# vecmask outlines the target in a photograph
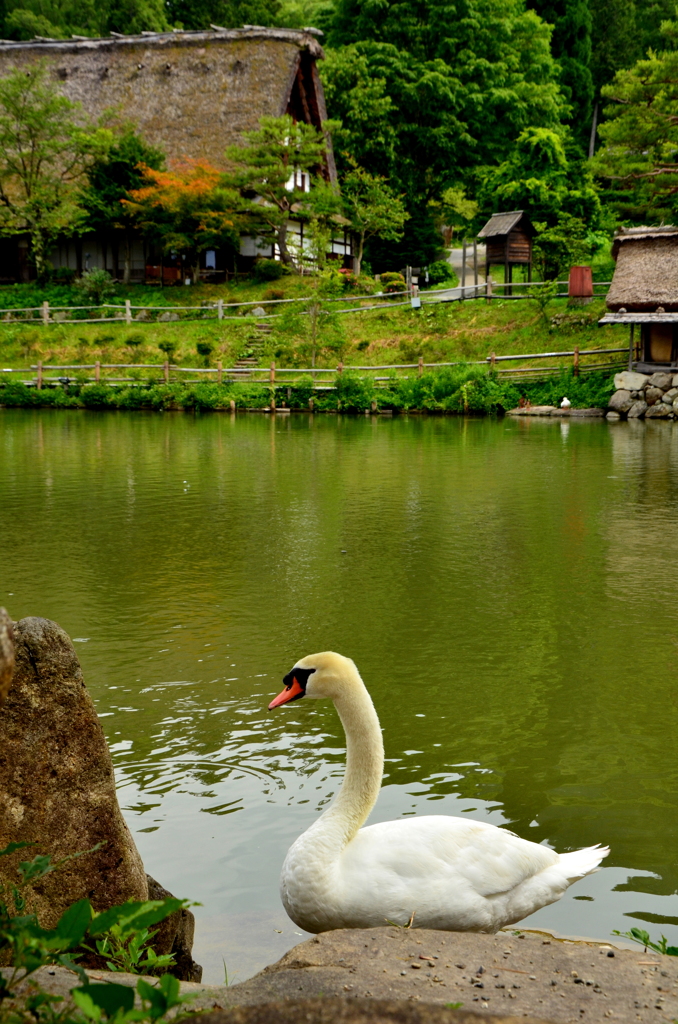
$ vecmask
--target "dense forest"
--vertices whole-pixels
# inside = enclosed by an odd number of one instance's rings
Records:
[[[590,257],[620,222],[664,221],[672,218],[678,187],[676,154],[678,31],[672,0],[367,0],[1,0],[0,11],[4,39],[85,35],[249,24],[295,27],[310,25],[323,29],[326,58],[321,67],[330,116],[336,123],[333,134],[339,172],[343,178],[364,172],[387,184],[406,212],[406,230],[369,238],[365,255],[372,266],[430,263],[441,255],[442,226],[468,236],[496,209],[527,209],[539,231],[543,258],[552,264]]]

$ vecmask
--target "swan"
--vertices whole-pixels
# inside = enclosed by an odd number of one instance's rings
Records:
[[[376,802],[381,784],[384,756],[382,734],[373,703],[353,661],[332,651],[303,657],[284,678],[285,689],[268,705],[270,710],[303,698],[324,698],[333,700],[347,737],[346,775],[334,802],[290,847],[281,870],[281,898],[288,915],[300,927],[312,933],[341,928],[369,928],[391,923],[444,930],[494,932],[559,899],[570,884],[595,871],[610,849],[597,846],[561,854],[491,824],[449,816],[419,816],[362,827]]]
[[[571,404],[570,400],[566,397],[564,397],[561,402],[560,404],[560,408],[563,409],[567,409],[571,408]]]

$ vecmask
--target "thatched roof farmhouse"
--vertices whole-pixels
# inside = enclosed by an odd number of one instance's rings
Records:
[[[164,149],[170,163],[184,159],[205,159],[217,167],[226,168],[226,147],[242,142],[244,132],[257,128],[262,115],[278,116],[287,113],[320,129],[327,116],[323,91],[316,64],[324,55],[315,30],[272,29],[253,26],[230,30],[214,27],[209,31],[176,31],[95,39],[35,40],[28,42],[0,42],[0,75],[44,61],[68,98],[81,104],[86,114],[93,120],[108,112],[134,124],[148,142]],[[111,266],[112,255],[96,239],[86,238],[82,244],[71,243],[55,254],[54,264],[81,268],[84,257],[78,254],[83,247],[90,252],[88,266]],[[135,278],[143,278],[146,257],[139,242],[134,261]],[[329,139],[323,172],[332,181],[337,177]],[[0,256],[0,279],[25,278],[25,272],[13,274],[7,259]]]
[[[668,225],[659,227],[640,227],[621,230],[614,239],[612,253],[617,262],[607,299],[608,313],[600,320],[601,324],[630,324],[630,344],[629,367],[648,373],[675,368],[678,363],[678,226]]]
[[[170,161],[185,158],[206,159],[218,167],[224,167],[226,146],[241,142],[243,133],[257,127],[261,115],[279,116],[288,113],[319,128],[327,115],[316,63],[324,54],[314,32],[253,27],[241,29],[159,33],[81,40],[53,40],[0,43],[0,75],[44,60],[69,99],[80,102],[92,120],[112,109],[123,118],[134,122],[147,141],[164,149]],[[328,153],[328,170],[334,176],[334,163]]]

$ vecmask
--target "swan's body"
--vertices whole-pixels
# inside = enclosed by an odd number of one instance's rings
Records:
[[[271,707],[305,696],[333,699],[347,736],[347,761],[344,782],[334,802],[292,846],[284,862],[281,875],[281,897],[288,915],[299,926],[313,933],[342,927],[378,927],[389,921],[405,925],[414,916],[414,926],[442,929],[493,932],[559,899],[571,883],[596,870],[609,849],[593,847],[561,855],[490,824],[447,816],[422,816],[362,827],[378,797],[383,769],[383,744],[379,722],[370,697],[352,661],[331,652],[303,658],[285,678],[287,688],[272,702]]]
[[[566,397],[564,397],[560,404],[560,408],[564,409],[568,409],[571,407],[571,403],[569,399]]]

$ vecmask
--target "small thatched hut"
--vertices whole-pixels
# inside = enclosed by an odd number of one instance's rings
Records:
[[[643,227],[622,229],[614,239],[612,252],[616,265],[607,301],[609,313],[601,319],[600,324],[630,324],[630,345],[629,366],[641,372],[652,372],[676,368],[678,364],[678,227],[669,225],[660,227]]]
[[[262,115],[291,114],[295,119],[321,128],[327,116],[323,91],[316,64],[324,56],[315,29],[293,30],[256,27],[228,30],[213,26],[210,31],[177,31],[126,36],[114,34],[105,39],[35,40],[28,42],[0,42],[0,77],[17,68],[27,68],[39,61],[45,62],[67,98],[79,102],[92,121],[111,111],[123,121],[132,121],[148,142],[164,149],[170,163],[187,159],[202,159],[225,169],[227,146],[241,142],[246,131],[257,128]],[[69,266],[80,272],[84,266],[102,266],[117,272],[117,256],[111,245],[91,236],[61,247],[52,260],[59,266]],[[26,277],[25,241],[4,240],[0,253],[0,281]],[[132,270],[136,279],[144,278],[147,255],[139,240],[136,244]],[[329,138],[324,167],[319,169],[331,181],[337,177]],[[243,257],[252,260],[260,252],[254,240],[245,243]],[[337,257],[350,256],[350,239],[336,247]],[[218,271],[219,254],[210,254],[206,270]]]
[[[507,283],[512,281],[513,267],[522,265],[528,267],[528,280],[531,280],[532,256],[532,245],[534,230],[529,217],[525,212],[521,210],[494,214],[478,233],[478,239],[484,239],[486,244],[486,278],[492,265],[503,265],[505,269],[505,279]]]

